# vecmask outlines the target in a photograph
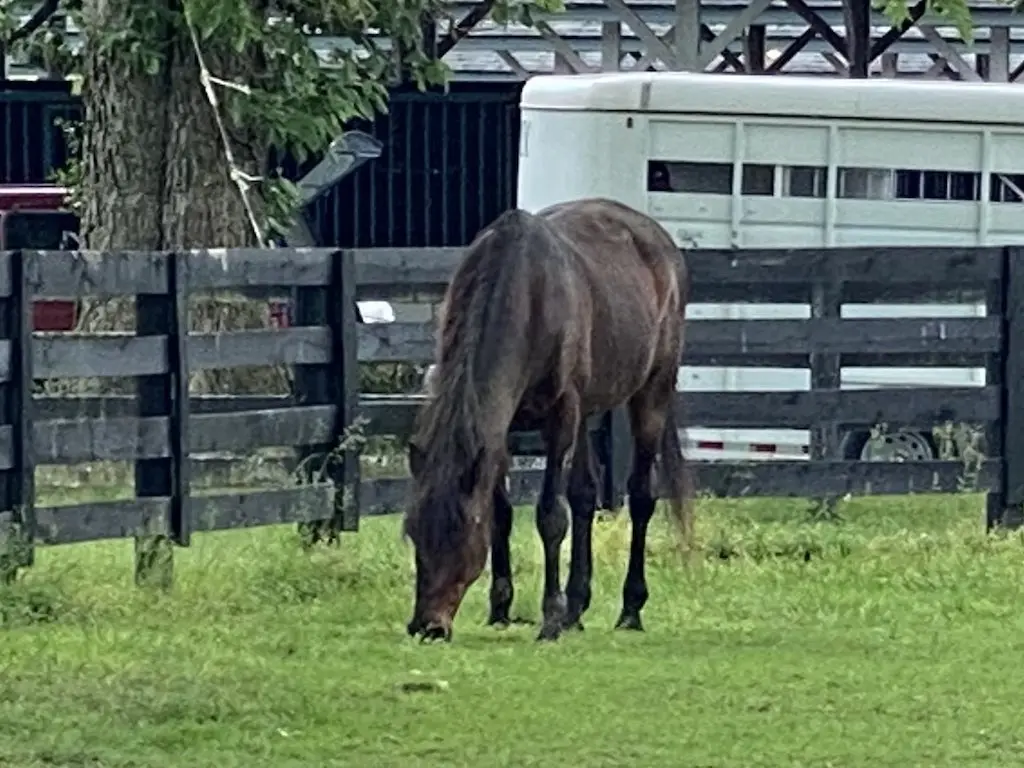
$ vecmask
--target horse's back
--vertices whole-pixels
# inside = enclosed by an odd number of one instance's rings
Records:
[[[682,314],[688,287],[683,257],[667,231],[654,218],[618,202],[602,198],[591,198],[553,205],[538,212],[560,235],[574,255],[578,270],[588,281],[592,307],[593,359],[619,360],[642,371],[650,367],[657,355],[671,355],[680,342]]]
[[[632,252],[645,266],[660,273],[667,267],[686,273],[683,258],[667,230],[651,216],[617,201],[606,198],[587,198],[555,204],[539,211],[536,215],[549,223],[581,249],[600,243],[612,247],[617,240],[622,244],[622,250],[616,252],[613,247],[599,249],[586,255],[589,260],[607,260],[608,266],[629,269],[634,264],[623,251]]]

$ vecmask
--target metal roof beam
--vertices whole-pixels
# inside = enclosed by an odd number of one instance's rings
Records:
[[[602,4],[580,3],[569,1],[565,3],[565,11],[549,13],[532,11],[533,18],[554,22],[589,22],[614,21],[619,19],[616,13]],[[1004,27],[1024,29],[1024,14],[1015,14],[1009,6],[1004,8],[987,6],[972,9],[971,13],[976,27]],[[674,24],[676,20],[676,7],[672,4],[629,2],[629,9],[647,24]],[[701,3],[701,21],[712,26],[724,26],[745,9],[746,4],[718,3]],[[767,25],[801,25],[805,23],[799,14],[787,7],[773,6],[758,16],[757,23]],[[838,28],[845,24],[841,5],[807,2],[808,7],[828,24]],[[871,14],[871,26],[890,27],[890,21],[881,12],[873,10]],[[922,23],[941,26],[949,22],[934,14],[927,14],[921,19]],[[456,2],[450,6],[456,11],[465,11],[477,4],[469,2]]]

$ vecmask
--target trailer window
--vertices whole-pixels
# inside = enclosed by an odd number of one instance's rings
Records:
[[[1002,174],[993,174],[990,178],[990,201],[1001,203],[1024,203],[1024,175],[1016,174],[1012,175]]]
[[[783,196],[810,198],[822,198],[826,197],[827,177],[827,168],[815,166],[789,166],[782,168],[783,178]]]
[[[652,176],[658,179],[662,188],[657,191],[668,191],[680,193],[696,193],[728,195],[732,194],[733,165],[728,163],[686,162],[661,162],[655,161],[649,164],[649,181]]]
[[[682,162],[656,161],[648,162],[648,191],[705,194],[731,195],[734,175],[734,166],[728,163]],[[741,191],[742,195],[773,195],[775,167],[770,165],[747,164],[742,167]]]
[[[981,173],[950,171],[934,169],[907,169],[852,167],[838,167],[836,171],[836,196],[841,199],[947,201],[981,201]],[[825,198],[827,193],[828,169],[822,166],[793,166],[758,164],[743,164],[742,169],[741,195],[746,196],[772,196],[784,198]],[[732,195],[734,165],[727,163],[649,161],[648,166],[648,191],[699,194]],[[994,173],[991,178],[990,201],[1024,203],[1024,175],[1007,175]]]
[[[956,172],[939,170],[903,170],[897,171],[896,198],[901,199],[962,201],[977,201],[981,199],[981,173]]]
[[[753,196],[773,196],[776,167],[771,165],[751,164],[745,164],[743,168],[742,185],[742,194]]]

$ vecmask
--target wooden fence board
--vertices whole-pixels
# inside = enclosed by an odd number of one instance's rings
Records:
[[[37,298],[90,296],[103,297],[142,294],[160,294],[166,290],[169,253],[163,252],[31,251],[29,284]],[[328,281],[330,258],[335,249],[198,249],[186,253],[188,278],[191,289],[200,291],[270,286],[321,285]],[[6,284],[7,296],[10,292],[9,278],[0,281],[0,292]],[[0,264],[0,276],[7,272]]]
[[[32,444],[37,464],[74,464],[93,461],[134,461],[138,459],[166,458],[170,456],[168,417],[159,416],[139,418],[134,416],[102,419],[37,421],[32,424]]]
[[[190,453],[239,451],[266,446],[287,446],[316,445],[328,443],[332,440],[336,408],[332,405],[317,405],[255,411],[192,415],[192,431],[189,442]]]
[[[695,250],[684,253],[693,288],[692,301],[724,301],[742,297],[772,301],[786,286],[807,286],[821,279],[834,279],[840,282],[871,283],[882,293],[894,286],[913,286],[918,290],[937,287],[978,286],[1001,279],[1002,248],[900,248],[897,258],[889,247],[791,249]],[[389,248],[354,251],[360,292],[380,294],[382,288],[395,291],[446,286],[465,253],[461,248]]]
[[[142,498],[36,508],[36,535],[40,543],[52,545],[98,540],[167,534],[170,500],[163,497]],[[285,489],[230,494],[194,495],[191,500],[195,531],[208,531],[314,520],[332,509],[334,491],[331,485],[309,485]],[[0,513],[0,529],[9,524],[9,513]]]
[[[937,249],[928,247],[910,247],[895,249],[888,247],[761,249],[704,249],[685,252],[687,268],[694,285],[740,284],[745,285],[811,284],[823,281],[874,283],[881,289],[896,283],[941,286],[983,286],[988,283],[1001,280],[1003,252],[1002,247],[949,247]]]
[[[14,284],[11,266],[12,262],[12,256],[17,251],[0,251],[0,299],[10,297],[13,292]]]
[[[143,337],[122,333],[84,335],[65,334],[46,336],[36,336],[33,341],[33,367],[35,376],[42,379],[68,377],[115,377],[160,375],[167,372],[167,337],[159,335]]]
[[[695,289],[741,285],[756,290],[757,286],[807,285],[821,278],[833,277],[842,282],[873,283],[883,292],[891,285],[974,286],[1000,279],[1001,248],[900,248],[897,259],[888,247],[865,248],[702,250],[686,252],[687,266]],[[163,292],[166,286],[167,252],[34,251],[29,282],[37,297],[105,296]],[[289,285],[325,285],[329,281],[331,249],[199,249],[188,252],[189,282],[197,290]],[[438,289],[446,286],[463,255],[463,248],[389,248],[354,250],[357,279],[361,292],[386,288],[392,290]],[[10,295],[7,252],[0,253],[0,296]]]
[[[203,290],[260,287],[280,287],[326,285],[330,278],[330,261],[335,249],[331,248],[228,249],[219,248],[188,251],[188,264],[189,282],[194,290]]]
[[[329,328],[321,326],[283,328],[281,329],[224,332],[209,334],[190,334],[187,342],[189,366],[194,370],[202,370],[274,364],[296,365],[331,362],[331,333]]]
[[[774,355],[835,354],[852,354],[867,351],[879,356],[942,352],[973,354],[999,350],[1002,336],[1000,318],[903,318],[759,320],[701,320],[688,323],[684,362],[688,364],[704,364],[718,356],[738,355],[769,360]]]
[[[243,528],[286,523],[309,522],[333,515],[334,493],[333,484],[317,485],[305,485],[287,489],[213,495],[193,496],[192,500],[195,531],[207,531]]]
[[[432,362],[436,345],[434,323],[388,323],[362,325],[358,330],[358,358],[360,362]]]
[[[39,543],[51,545],[140,536],[165,535],[169,532],[169,520],[170,500],[164,497],[147,497],[149,498],[94,502],[75,505],[36,507],[36,536]]]
[[[167,360],[166,353],[167,337],[160,335],[141,337],[125,333],[83,335],[61,334],[35,337],[33,345],[34,375],[38,378],[139,376],[166,373]],[[202,370],[260,365],[321,363],[330,361],[331,331],[325,327],[314,326],[283,329],[226,332],[206,334],[190,334],[187,341],[188,361],[191,370]]]
[[[892,427],[901,426],[932,427],[948,422],[983,423],[1000,419],[1000,390],[995,387],[909,387],[904,389],[779,391],[681,392],[676,395],[677,413],[684,425],[729,428],[808,428],[820,422],[845,425],[872,426],[884,423]],[[360,413],[369,420],[367,432],[372,434],[411,435],[416,416],[425,401],[425,396],[371,396],[361,398]]]
[[[993,387],[934,388],[891,390],[826,390],[795,392],[698,392],[677,394],[679,412],[687,424],[723,428],[807,428],[818,420],[849,425],[874,425],[930,427],[947,423],[980,423],[998,419],[1000,391]],[[107,416],[99,418],[36,421],[33,430],[33,445],[38,461],[43,464],[167,457],[167,419]],[[313,445],[329,440],[335,406],[288,407],[219,413],[194,412],[189,446],[192,453],[242,450],[264,446]],[[366,433],[408,435],[424,398],[413,396],[364,396],[360,406],[361,414],[370,420]],[[0,427],[0,469],[11,467],[12,455],[10,428]],[[531,433],[518,433],[512,447],[536,444],[538,437]],[[98,409],[104,399],[95,399]]]
[[[767,460],[744,462],[690,462],[696,476],[698,489],[702,492],[724,497],[806,497],[823,496],[951,493],[961,491],[969,473],[960,461],[891,462]],[[403,511],[410,500],[411,487],[409,477],[375,479],[363,482],[361,512],[363,516],[389,514]],[[510,498],[515,506],[535,503],[543,478],[543,470],[517,470],[509,473]],[[978,470],[968,490],[982,492],[999,487],[1003,462],[994,459],[985,461]]]
[[[13,347],[11,341],[6,339],[0,339],[0,383],[9,382],[12,374],[12,353]]]
[[[695,462],[699,489],[717,496],[738,498],[759,496],[788,497],[806,497],[824,496],[947,493],[959,492],[969,472],[962,461],[883,462],[839,461],[794,461],[733,462]],[[972,488],[981,492],[998,486],[1002,467],[1001,461],[997,459],[983,462]]]
[[[166,458],[170,457],[169,420],[164,416],[148,417],[127,416],[109,418],[38,421],[33,424],[32,442],[37,464],[73,464],[92,461],[127,461]],[[189,453],[208,453],[251,450],[267,446],[315,445],[330,441],[336,408],[331,405],[268,410],[191,415],[188,442]],[[0,427],[0,468],[13,462],[12,440],[10,427]]]
[[[159,294],[167,290],[169,255],[165,252],[127,251],[24,251],[29,257],[28,281],[35,297],[109,297],[122,295]]]
[[[801,391],[729,392],[683,392],[677,394],[677,412],[686,424],[726,428],[807,428],[819,423],[835,423],[846,426],[902,425],[926,428],[950,422],[983,423],[1000,419],[1000,393],[997,387],[910,387],[903,389],[842,389]]]
[[[114,418],[139,414],[136,396],[111,394],[107,395],[74,395],[62,396],[38,395],[34,397],[35,417],[40,421],[85,418]],[[191,414],[268,410],[294,406],[294,400],[290,395],[202,394],[189,397]]]
[[[951,318],[790,319],[784,320],[699,320],[688,322],[684,362],[688,365],[720,365],[725,357],[737,359],[745,366],[772,365],[777,359],[803,357],[813,353],[852,355],[868,352],[878,359],[915,354],[937,356],[943,354],[982,356],[999,350],[1002,338],[1001,318]],[[389,323],[364,325],[359,328],[359,360],[365,362],[430,362],[433,358],[435,343],[434,323]],[[902,360],[893,359],[889,365],[903,365]]]
[[[380,249],[354,250],[354,263],[359,297],[383,296],[412,291],[432,290],[437,293],[443,293],[463,255],[464,248],[390,248]]]

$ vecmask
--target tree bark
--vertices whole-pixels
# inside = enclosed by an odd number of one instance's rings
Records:
[[[165,247],[233,247],[250,246],[258,244],[238,188],[232,178],[215,114],[200,80],[200,70],[190,39],[178,39],[172,46],[169,87],[166,94],[169,124],[164,152],[165,170],[162,210]],[[220,111],[227,127],[235,161],[246,174],[256,175],[262,174],[266,150],[230,124],[224,102],[234,96],[217,85]],[[225,56],[204,42],[204,60],[212,75],[228,81],[239,80],[253,64],[247,55]],[[258,212],[261,208],[258,188],[254,186],[249,192],[250,200]]]
[[[172,0],[85,0],[87,25],[85,30],[83,102],[86,114],[83,137],[83,240],[90,249],[155,249],[248,246],[256,242],[237,187],[232,179],[214,114],[200,80],[198,63],[189,37],[180,30],[165,29],[157,48],[164,58],[157,74],[146,74],[129,58],[130,54],[103,48],[101,38],[145,9],[171,11]],[[204,42],[204,59],[214,75],[228,81],[252,71],[254,63],[252,55],[218,52],[215,40]],[[255,175],[261,172],[266,148],[256,139],[231,128],[232,150],[243,171]],[[258,188],[249,193],[259,211]],[[219,92],[222,101],[232,95]]]
[[[126,56],[106,54],[101,37],[125,24],[131,13],[145,7],[167,10],[168,0],[85,0],[83,11],[85,23],[84,35],[82,96],[85,114],[82,142],[82,197],[85,203],[82,213],[81,232],[84,246],[97,250],[130,249],[161,249],[164,245],[163,222],[163,196],[165,149],[167,142],[169,72],[165,66],[152,76],[142,72]]]

